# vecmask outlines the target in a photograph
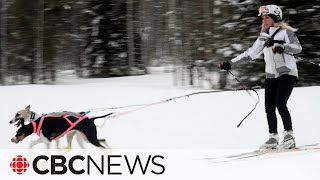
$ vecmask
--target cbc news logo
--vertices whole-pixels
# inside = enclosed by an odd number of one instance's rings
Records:
[[[28,167],[29,167],[29,164],[26,158],[25,158],[20,155],[16,156],[18,157],[13,158],[12,162],[10,164],[11,169],[12,167],[13,172],[18,173],[16,174],[20,175],[25,172],[26,172]]]
[[[86,174],[90,175],[92,171],[98,172],[102,175],[106,174],[109,175],[115,175],[132,174],[130,175],[138,174],[147,175],[145,174],[162,175],[165,171],[165,167],[163,163],[164,156],[158,155],[146,155],[142,157],[139,155],[132,156],[126,155],[106,155],[108,156],[101,155],[100,160],[98,156],[94,158],[88,154],[87,156],[75,155],[69,159],[62,155],[39,155],[33,159],[31,165],[34,172],[40,175],[50,174],[53,175],[62,175],[69,172],[78,175],[82,174]],[[20,175],[26,172],[29,167],[29,163],[25,157],[18,155],[11,160],[10,166],[14,173]],[[48,162],[49,167],[39,167],[39,161],[43,161]]]

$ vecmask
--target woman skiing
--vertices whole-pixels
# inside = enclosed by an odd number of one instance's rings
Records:
[[[259,7],[259,14],[262,18],[261,34],[250,48],[230,61],[222,61],[220,64],[220,69],[229,70],[234,66],[240,63],[250,61],[258,57],[263,53],[264,54],[266,78],[265,83],[265,107],[269,130],[269,139],[259,148],[264,149],[290,149],[296,146],[293,134],[291,117],[287,107],[287,102],[297,81],[298,73],[295,56],[293,55],[301,52],[302,48],[298,39],[294,32],[297,30],[291,27],[282,21],[282,10],[277,5],[268,5]],[[276,107],[282,119],[284,130],[284,137],[280,144],[279,141],[277,126]]]

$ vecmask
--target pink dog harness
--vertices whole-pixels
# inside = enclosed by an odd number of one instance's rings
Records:
[[[56,140],[60,138],[70,131],[71,130],[80,122],[84,119],[89,118],[88,116],[80,116],[76,117],[79,118],[74,122],[71,122],[69,118],[71,116],[75,117],[76,116],[70,115],[66,115],[62,117],[70,124],[70,127],[61,134],[53,139],[54,140]],[[43,122],[46,117],[59,117],[61,116],[51,115],[42,115],[38,127],[37,126],[36,122],[33,121],[31,122],[33,126],[33,133],[36,133],[40,138],[40,133]]]

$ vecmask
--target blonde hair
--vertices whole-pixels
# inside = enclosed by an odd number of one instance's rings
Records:
[[[297,29],[292,27],[285,22],[283,21],[278,22],[274,23],[275,28],[276,27],[280,27],[282,29],[286,29],[290,31],[295,32],[299,30]],[[265,32],[264,25],[262,22],[261,28],[261,32]]]
[[[274,24],[275,27],[280,27],[282,29],[286,29],[291,31],[294,32],[298,31],[298,29],[292,27],[286,23],[282,21],[275,23]]]

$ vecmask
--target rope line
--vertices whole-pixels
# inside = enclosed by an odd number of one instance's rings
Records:
[[[151,103],[137,104],[128,105],[124,106],[112,107],[106,107],[96,108],[88,111],[88,113],[109,110],[115,110],[129,108],[135,108],[126,111],[117,113],[112,112],[114,113],[109,114],[108,118],[115,118],[120,116],[129,114],[146,108],[157,105],[165,103],[182,98],[188,97],[201,94],[205,94],[222,92],[231,91],[237,91],[244,90],[256,101],[254,107],[240,122],[237,126],[239,129],[240,125],[244,122],[244,120],[248,118],[250,114],[254,111],[259,103],[260,99],[258,94],[256,90],[251,88],[249,89],[244,86],[241,82],[232,72],[228,70],[228,71],[236,80],[240,85],[242,89],[230,90],[216,90],[204,91],[200,91],[184,95],[174,97],[170,98],[160,101]],[[250,90],[254,91],[257,96],[257,99],[255,99],[249,90]]]

